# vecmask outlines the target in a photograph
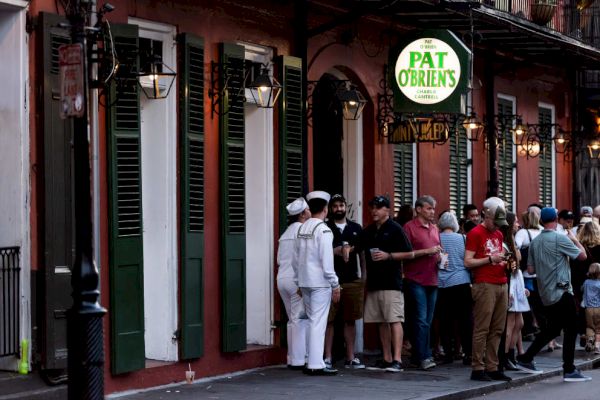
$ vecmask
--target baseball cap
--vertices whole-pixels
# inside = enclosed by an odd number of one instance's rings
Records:
[[[558,213],[558,218],[563,219],[569,219],[573,220],[574,218],[574,214],[570,210],[564,209]]]
[[[339,194],[335,194],[331,197],[330,202],[331,203],[337,202],[341,202],[345,204],[346,204],[346,200],[343,195]]]
[[[380,208],[385,207],[389,208],[390,207],[390,203],[388,198],[384,196],[380,195],[379,196],[375,196],[372,200],[369,201],[368,205],[373,207]]]
[[[558,216],[557,213],[556,209],[552,207],[545,207],[541,210],[540,221],[543,223],[551,222],[556,220]]]
[[[583,206],[582,208],[581,206],[580,213],[583,214],[589,214],[591,216],[593,213],[593,211],[591,207],[589,206]]]
[[[507,226],[509,225],[506,219],[506,211],[503,207],[499,206],[498,206],[494,214],[494,224],[497,226]]]

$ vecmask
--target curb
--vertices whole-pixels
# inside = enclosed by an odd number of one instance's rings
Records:
[[[430,399],[442,400],[452,400],[467,399],[513,388],[519,387],[553,377],[562,375],[562,368],[555,368],[536,375],[533,374],[527,375],[514,379],[510,382],[500,382],[492,383],[479,387],[458,390],[453,392],[434,397],[430,397]],[[588,370],[600,367],[600,359],[587,360],[582,362],[576,363],[576,367],[581,370]]]

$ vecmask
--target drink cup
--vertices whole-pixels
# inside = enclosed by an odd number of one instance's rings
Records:
[[[185,378],[187,383],[189,384],[193,383],[195,376],[195,371],[185,371]]]
[[[380,251],[379,248],[372,248],[371,247],[370,252],[372,256],[373,254]]]
[[[448,265],[447,266],[448,258],[448,253],[442,252],[440,255],[439,268],[444,270],[447,269]]]

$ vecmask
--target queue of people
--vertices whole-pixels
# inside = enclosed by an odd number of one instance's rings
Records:
[[[507,211],[503,201],[496,197],[487,198],[480,212],[475,205],[465,205],[460,222],[452,211],[446,211],[435,218],[436,200],[430,196],[421,196],[412,207],[402,206],[395,221],[390,213],[390,200],[378,195],[369,202],[372,223],[364,228],[347,218],[347,204],[343,196],[314,191],[288,205],[289,226],[279,240],[277,284],[288,315],[288,367],[313,375],[335,375],[333,351],[335,326],[343,327],[345,368],[399,372],[403,370],[402,351],[406,349],[405,332],[410,345],[409,367],[430,370],[440,363],[450,363],[457,359],[471,367],[471,379],[479,381],[510,381],[504,370],[540,373],[534,362],[534,356],[547,345],[549,351],[562,347],[554,340],[563,332],[563,377],[565,381],[579,382],[591,379],[575,368],[573,361],[577,335],[588,351],[600,354],[600,227],[594,216],[600,209],[582,208],[580,223],[573,228],[574,215],[570,211],[532,205],[521,216],[523,228],[514,214]],[[383,357],[367,367],[355,353],[356,320],[376,325]],[[537,334],[530,346],[524,350],[523,335],[531,331]]]

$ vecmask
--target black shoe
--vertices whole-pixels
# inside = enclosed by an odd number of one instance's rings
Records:
[[[486,372],[482,370],[477,370],[479,371],[472,371],[470,379],[476,381],[486,382],[490,382],[493,380],[486,373]]]
[[[506,362],[505,366],[505,370],[510,371],[520,371],[520,369],[516,367],[516,362],[511,360],[512,359],[507,359]]]
[[[539,374],[543,373],[543,371],[536,368],[535,363],[532,361],[527,362],[523,360],[523,359],[520,355],[516,357],[516,367],[521,371],[532,374]]]
[[[291,370],[304,370],[305,366],[306,365],[287,365],[287,368]]]
[[[372,365],[367,367],[366,369],[371,370],[379,370],[384,371],[391,367],[393,363],[392,362],[388,362],[384,360],[378,360]]]
[[[472,357],[470,356],[465,355],[462,361],[463,365],[467,366],[471,366],[472,362]]]
[[[403,367],[401,362],[397,360],[393,360],[390,364],[390,366],[385,369],[385,371],[390,372],[399,372],[403,371]]]
[[[338,372],[338,370],[333,368],[328,368],[326,367],[322,369],[313,369],[305,368],[303,371],[304,374],[315,376],[325,376],[336,375]]]
[[[499,371],[485,371],[486,375],[493,380],[498,381],[502,381],[509,382],[513,379],[507,376],[503,373],[504,372]]]

